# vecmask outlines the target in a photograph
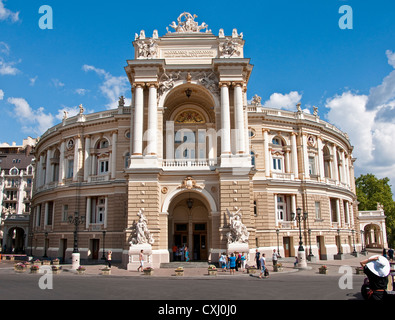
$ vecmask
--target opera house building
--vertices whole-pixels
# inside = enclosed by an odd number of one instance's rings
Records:
[[[313,114],[303,112],[299,104],[294,112],[263,107],[259,96],[253,92],[247,100],[248,84],[253,68],[250,58],[244,57],[244,36],[235,29],[227,36],[221,28],[218,35],[213,34],[206,24],[198,22],[195,15],[184,13],[168,26],[166,35],[160,36],[156,30],[148,37],[143,30],[134,36],[134,59],[126,61],[124,69],[130,82],[132,97],[131,106],[125,105],[124,98],[120,96],[118,108],[86,115],[82,104],[78,115],[64,118],[62,122],[47,130],[41,137],[35,148],[35,176],[31,219],[32,237],[30,244],[33,254],[70,261],[73,252],[78,251],[82,260],[101,260],[104,251],[112,250],[112,259],[126,266],[137,262],[133,253],[143,248],[149,262],[154,268],[178,258],[172,250],[188,247],[191,260],[217,262],[222,252],[246,252],[253,264],[256,249],[270,258],[273,249],[279,250],[282,257],[296,257],[302,241],[306,257],[325,260],[334,259],[338,253],[350,253],[360,245],[357,204],[355,191],[352,146],[347,134],[320,118],[316,108]]]

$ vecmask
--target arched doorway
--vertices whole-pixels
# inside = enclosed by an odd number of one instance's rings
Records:
[[[180,193],[172,199],[168,209],[169,214],[168,221],[168,246],[171,253],[170,261],[185,261],[185,247],[187,247],[189,252],[190,261],[208,261],[209,255],[211,225],[209,217],[209,205],[201,193],[187,190]]]
[[[5,252],[10,253],[24,253],[25,249],[25,232],[23,228],[18,227],[14,227],[8,230],[6,242],[3,248]]]

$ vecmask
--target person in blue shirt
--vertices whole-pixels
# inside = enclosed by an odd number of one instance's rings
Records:
[[[230,274],[234,274],[235,273],[236,265],[236,258],[233,252],[229,258],[229,264],[230,270]]]

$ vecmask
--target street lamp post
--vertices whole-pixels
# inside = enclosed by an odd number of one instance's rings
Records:
[[[307,219],[308,215],[306,212],[302,215],[301,211],[303,210],[301,208],[297,208],[297,213],[291,213],[292,220],[297,219],[299,226],[299,238],[298,257],[298,268],[305,268],[307,267],[306,256],[303,246],[302,235],[301,227],[301,223]]]
[[[277,241],[277,250],[278,258],[281,258],[279,247],[279,229],[276,229]]]
[[[68,220],[70,224],[74,224],[75,227],[74,232],[74,246],[72,256],[72,269],[76,269],[79,267],[80,263],[80,254],[78,250],[78,227],[79,225],[84,223],[85,221],[85,216],[80,217],[78,212],[74,212],[74,216],[70,216],[69,215]]]
[[[312,252],[311,239],[311,233],[312,231],[309,227],[308,231],[309,239],[309,247],[310,245],[308,259],[310,262],[313,260],[314,256]]]
[[[352,232],[353,244],[353,255],[357,256],[356,248],[355,247],[355,231],[353,228]]]

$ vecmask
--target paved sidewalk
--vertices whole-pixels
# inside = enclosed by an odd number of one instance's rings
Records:
[[[275,277],[285,273],[293,273],[302,272],[305,274],[318,275],[318,268],[325,264],[328,268],[328,274],[331,275],[338,274],[340,266],[350,266],[353,268],[353,272],[355,275],[355,268],[359,266],[361,261],[377,253],[373,252],[369,252],[367,256],[361,255],[358,257],[351,257],[347,255],[344,260],[319,260],[316,262],[307,262],[308,269],[295,269],[292,258],[279,259],[279,262],[283,265],[283,270],[280,272],[273,272],[272,261],[268,259],[267,263],[270,274],[270,277]],[[228,271],[224,272],[219,268],[217,272],[217,276],[209,276],[208,273],[207,268],[184,268],[184,277],[176,277],[174,268],[157,268],[151,277],[189,278],[189,277],[206,279],[215,277],[218,279],[227,279],[235,277],[247,277],[251,276],[245,271],[240,270],[231,275]],[[147,277],[144,273],[133,270],[129,271],[117,264],[113,264],[109,277],[113,276],[132,277]],[[101,275],[105,264],[100,264],[96,265],[83,265],[86,269],[86,275]],[[0,271],[4,272],[8,271],[13,272],[14,263],[19,261],[0,261]],[[62,265],[63,272],[60,275],[72,274],[77,272],[75,270],[71,270],[71,264]],[[259,275],[258,270],[256,276]]]

